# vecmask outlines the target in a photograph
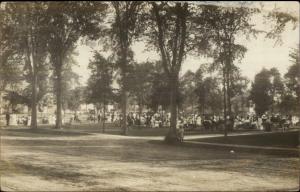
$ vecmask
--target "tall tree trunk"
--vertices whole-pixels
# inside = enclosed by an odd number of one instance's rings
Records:
[[[122,105],[121,107],[122,109],[122,126],[123,134],[126,135],[127,135],[128,130],[127,125],[127,92],[125,88],[123,86],[122,95],[122,103],[121,101]]]
[[[231,109],[230,95],[229,91],[230,92],[229,77],[229,71],[227,71],[226,78],[226,90],[227,96],[226,94],[227,100],[227,116],[229,116],[228,123],[228,125],[230,125]],[[230,128],[231,127],[228,127],[228,131]]]
[[[225,67],[223,70],[223,93],[224,93],[223,97],[224,113],[224,135],[226,138],[228,130],[227,123],[227,99],[225,98],[227,98],[226,94],[227,96],[226,85],[226,76]]]
[[[271,106],[271,112],[273,115],[274,111],[274,105],[275,103],[274,98],[275,92],[273,87],[272,90],[272,99],[271,103],[272,101]]]
[[[139,112],[138,116],[139,114],[139,120],[141,126],[141,119],[143,107],[143,104],[140,103],[139,106]]]
[[[128,81],[127,80],[127,76],[128,60],[128,51],[129,47],[128,46],[124,46],[122,50],[122,56],[121,60],[122,66],[121,65],[122,83],[121,103],[122,117],[122,125],[123,135],[127,135],[128,130],[127,123],[127,90],[128,84],[127,86]],[[125,42],[124,41],[120,35],[121,42]]]
[[[95,104],[94,107],[94,123],[96,123],[97,110]]]
[[[37,77],[36,70],[35,68],[33,72],[32,83],[32,90],[31,107],[31,129],[37,129]]]
[[[37,127],[37,73],[36,60],[35,47],[33,41],[32,27],[30,25],[30,32],[32,33],[28,33],[27,36],[25,45],[26,55],[26,59],[25,61],[27,66],[29,67],[30,71],[32,87],[32,92],[31,105],[30,104],[31,110],[31,114],[30,125],[32,129],[36,129]]]
[[[177,114],[178,108],[177,104],[178,88],[178,78],[176,75],[172,75],[169,79],[170,93],[170,113],[171,111],[170,126],[169,131],[166,137],[166,140],[175,141],[177,140],[177,134],[176,130],[177,124]]]
[[[228,105],[228,115],[231,116],[232,114],[231,98],[231,90],[232,92],[231,87],[230,78],[230,74],[228,74],[228,78],[227,89],[228,98],[227,96],[228,103],[227,101]]]
[[[226,61],[227,62],[226,65],[227,85],[227,111],[229,117],[228,122],[229,120],[228,125],[229,125],[228,129],[232,130],[233,126],[232,117],[231,100],[231,79],[232,67],[233,63],[232,62],[232,56],[231,45],[232,47],[231,38],[229,42],[229,47],[228,51],[229,51],[228,57]]]
[[[61,69],[62,63],[60,63],[56,70],[57,74],[57,78],[56,83],[57,87],[56,94],[56,106],[57,104],[56,113],[56,124],[55,128],[60,129],[62,126],[62,67]]]
[[[205,109],[206,105],[205,101],[206,103],[206,94],[205,92],[203,99],[203,114],[205,114]]]
[[[229,118],[228,126],[229,124],[228,130],[232,130],[233,126],[232,121],[232,113],[231,98],[231,83],[230,83],[231,81],[230,76],[231,78],[230,71],[231,73],[230,68],[230,64],[229,67],[227,71],[227,111]]]
[[[102,127],[102,131],[104,134],[105,130],[105,125],[106,115],[105,111],[106,113],[106,107],[104,103],[103,105],[103,120],[102,124],[103,122]]]
[[[205,113],[205,109],[204,102],[201,107],[202,115],[206,114]]]

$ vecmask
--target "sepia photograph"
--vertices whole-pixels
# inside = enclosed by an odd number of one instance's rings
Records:
[[[300,119],[299,3],[295,1],[25,1],[2,1],[0,7],[0,191],[202,191],[300,191],[300,161],[299,157]]]

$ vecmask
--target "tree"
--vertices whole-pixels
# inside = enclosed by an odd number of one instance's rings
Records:
[[[4,97],[5,100],[9,102],[9,104],[11,107],[12,111],[14,111],[14,110],[16,106],[16,105],[20,104],[24,104],[28,106],[30,105],[30,100],[29,100],[25,97],[21,95],[20,95],[19,91],[7,91],[7,93]]]
[[[11,105],[12,104],[12,100],[7,98],[13,98],[8,95],[12,92],[18,93],[19,91],[18,89],[21,87],[24,81],[24,76],[22,75],[23,71],[24,64],[23,59],[19,54],[15,53],[7,57],[7,61],[2,60],[2,59],[4,55],[1,55],[0,62],[0,110],[2,113],[2,109],[9,110],[9,105],[7,106],[4,105],[4,102],[2,102],[2,98],[3,98],[8,101]]]
[[[80,106],[83,102],[84,101],[83,96],[83,94],[85,90],[83,87],[77,87],[75,88],[70,90],[69,93],[68,98],[69,99],[65,100],[65,108],[75,112],[76,114]]]
[[[31,109],[31,128],[36,130],[37,126],[37,108],[38,100],[44,95],[46,86],[39,86],[38,83],[45,79],[45,73],[47,70],[47,60],[46,62],[47,54],[47,26],[49,19],[46,14],[46,8],[44,3],[37,4],[35,3],[25,3],[21,4],[13,3],[6,4],[6,11],[12,15],[11,19],[15,26],[13,29],[17,33],[13,33],[13,38],[17,38],[17,46],[14,46],[20,55],[24,56],[25,66],[24,71],[25,71],[24,75],[29,84],[31,103],[30,107]],[[15,45],[16,43],[12,44]]]
[[[103,133],[105,130],[105,118],[106,106],[113,101],[114,94],[113,93],[112,87],[113,69],[113,65],[109,60],[105,58],[98,52],[94,52],[93,60],[91,60],[88,67],[91,71],[91,75],[88,80],[87,93],[87,101],[88,103],[92,103],[96,105],[98,104],[102,105],[103,109]]]
[[[264,114],[265,112],[269,110],[269,109],[272,104],[272,98],[271,94],[272,86],[270,79],[270,73],[268,70],[264,69],[262,69],[262,71],[256,74],[253,85],[252,83],[252,88],[250,92],[250,99],[254,102],[256,114],[260,116]]]
[[[210,56],[214,58],[213,66],[223,72],[224,107],[224,112],[225,124],[227,115],[231,117],[232,109],[231,111],[232,85],[231,86],[233,72],[238,67],[233,63],[237,60],[241,60],[247,50],[245,46],[238,43],[236,39],[242,35],[248,39],[252,34],[255,38],[256,35],[264,32],[266,34],[265,38],[270,38],[278,40],[280,39],[280,34],[284,31],[286,24],[290,22],[297,23],[297,19],[288,14],[284,14],[274,10],[266,15],[264,15],[268,22],[272,22],[275,23],[273,28],[268,31],[263,31],[251,22],[252,16],[262,13],[260,9],[249,8],[245,7],[242,2],[241,7],[225,7],[210,5],[206,6],[206,9],[199,13],[195,20],[196,25],[200,26],[204,26],[209,30],[208,43],[211,50]],[[224,134],[226,137],[228,128],[226,125]]]
[[[281,76],[277,68],[274,67],[269,70],[270,74],[270,79],[272,86],[271,93],[272,99],[271,112],[273,113],[276,107],[277,108],[278,108],[279,102],[280,97],[284,94],[284,85],[282,81]]]
[[[153,72],[153,77],[151,81],[150,98],[149,97],[150,103],[149,102],[148,105],[152,110],[157,111],[159,108],[160,105],[164,111],[171,107],[170,106],[170,95],[171,97],[170,87],[168,81],[168,77],[166,77],[165,73],[158,68],[162,64],[158,62],[156,68]],[[176,105],[179,106],[183,101],[183,95],[181,90],[179,90],[178,93],[176,100]]]
[[[300,104],[300,68],[299,51],[299,47],[296,48],[293,48],[290,53],[290,57],[292,64],[289,68],[287,73],[284,76],[286,81],[286,85],[291,95],[295,95],[297,103],[296,101],[295,105],[299,106]]]
[[[233,60],[233,55],[235,59],[246,51],[243,46],[233,44],[234,36],[244,30],[250,30],[251,26],[247,23],[249,14],[253,12],[246,9],[240,9],[233,11],[215,6],[191,6],[190,11],[188,8],[188,3],[166,3],[164,2],[159,4],[153,2],[153,17],[157,25],[152,27],[154,30],[152,38],[156,40],[155,44],[159,49],[163,65],[170,82],[171,92],[171,115],[171,128],[167,137],[172,138],[176,133],[176,129],[177,109],[174,101],[178,91],[178,76],[183,58],[189,51],[194,50],[201,54],[207,54],[206,49],[214,46],[222,48],[222,51],[217,53],[219,60],[225,66],[224,56],[230,54],[226,61],[226,71],[224,66],[224,77],[226,77],[227,91],[229,88],[229,71],[231,71],[231,64]],[[208,41],[213,39],[214,40],[219,39],[213,43]],[[230,105],[229,97],[227,95],[227,101]],[[242,18],[239,20],[234,20],[237,18]]]
[[[48,40],[49,50],[51,57],[51,61],[54,68],[54,72],[56,85],[56,102],[57,106],[56,115],[56,128],[61,128],[62,122],[62,73],[65,62],[67,55],[71,53],[75,48],[80,37],[88,37],[92,39],[98,38],[105,14],[105,11],[107,7],[105,3],[101,2],[84,2],[49,2],[48,5],[47,14],[50,18],[48,25]]]
[[[162,64],[165,74],[168,79],[168,83],[170,94],[170,109],[171,113],[170,128],[168,133],[166,136],[166,141],[177,141],[177,134],[176,129],[178,108],[177,101],[179,93],[179,71],[180,71],[183,59],[186,53],[186,41],[188,36],[187,31],[187,19],[189,15],[188,6],[188,2],[182,3],[177,2],[175,3],[163,2],[159,3],[155,2],[151,2],[152,7],[150,19],[154,22],[147,23],[149,32],[148,31],[149,43],[155,46],[160,53]]]
[[[256,34],[257,30],[250,23],[252,15],[259,11],[256,9],[252,9],[241,6],[242,7],[232,7],[228,8],[217,6],[210,5],[199,15],[200,19],[196,19],[196,24],[206,26],[210,31],[211,35],[209,38],[212,49],[211,55],[214,59],[213,68],[220,70],[223,74],[222,73],[223,81],[224,103],[224,118],[226,124],[227,116],[231,116],[232,111],[231,107],[232,89],[233,86],[231,85],[233,73],[238,68],[234,65],[234,61],[243,58],[246,49],[243,45],[236,43],[236,38],[242,34],[244,34],[248,36],[252,34]],[[226,137],[228,128],[226,125],[224,134]],[[202,21],[204,16],[207,20]]]
[[[278,102],[278,106],[281,113],[286,114],[295,113],[293,114],[298,114],[300,107],[299,109],[300,101],[300,88],[299,77],[300,71],[299,52],[299,48],[292,48],[289,55],[290,56],[290,60],[292,63],[287,72],[284,76],[284,83],[286,87],[280,92],[280,101]],[[280,79],[280,74],[279,77]],[[274,80],[275,81],[275,77]]]
[[[198,104],[198,108],[199,110],[202,114],[209,113],[219,114],[222,110],[222,96],[221,92],[222,92],[219,86],[219,81],[217,78],[213,77],[205,77],[201,82],[197,83],[197,86],[195,90],[194,90],[197,96]]]
[[[134,99],[139,107],[139,119],[145,105],[149,105],[149,102],[151,93],[151,89],[154,73],[155,68],[154,63],[148,62],[144,62],[142,63],[136,63],[133,65],[133,69],[131,73],[129,75],[130,82],[128,83],[129,85],[129,89],[130,95],[134,97]]]
[[[230,85],[231,83],[231,93],[232,97],[238,96],[239,95],[243,95],[248,89],[248,85],[250,81],[247,77],[243,76],[242,75],[240,70],[238,69],[237,69],[233,71],[231,80]]]
[[[231,90],[230,88],[231,93],[230,94],[234,100],[235,101],[233,104],[235,111],[235,113],[242,112],[246,112],[237,110],[239,109],[238,105],[240,105],[243,110],[246,105],[247,107],[248,95],[249,91],[248,86],[250,81],[249,80],[247,77],[242,76],[240,70],[237,68],[238,69],[234,70],[230,84],[231,84]]]
[[[0,93],[6,89],[7,85],[17,84],[22,81],[22,77],[21,73],[24,59],[20,56],[19,52],[20,48],[19,39],[17,33],[15,29],[16,25],[16,19],[14,19],[13,9],[5,3],[4,6],[0,6],[0,28],[1,34],[0,38],[1,42],[0,51]]]
[[[121,92],[121,100],[122,120],[122,124],[123,134],[126,135],[127,133],[127,109],[128,87],[128,82],[129,67],[132,63],[133,55],[131,48],[133,41],[139,37],[140,31],[137,24],[139,23],[139,13],[143,4],[142,2],[128,1],[116,1],[111,3],[114,13],[113,18],[111,22],[111,28],[107,32],[110,38],[107,44],[111,47],[115,54],[114,55],[116,59],[116,65],[120,71],[121,79],[120,88]]]
[[[65,114],[65,110],[68,109],[72,110],[78,108],[81,103],[80,97],[77,98],[77,101],[74,101],[74,94],[78,96],[80,96],[76,94],[79,94],[81,89],[79,87],[75,87],[80,85],[79,80],[80,76],[73,71],[73,66],[78,65],[78,64],[74,57],[78,53],[72,52],[66,56],[65,60],[64,65],[62,68],[62,77],[61,82],[62,92],[61,90],[62,98],[62,109]],[[57,83],[53,83],[54,93],[57,94]],[[55,73],[52,77],[52,82],[54,82],[55,77]]]
[[[188,70],[181,78],[180,83],[180,88],[182,89],[182,93],[184,93],[184,100],[185,108],[187,108],[191,107],[191,112],[194,113],[194,106],[195,102],[194,102],[196,98],[195,89],[195,75],[192,71]]]
[[[292,113],[299,112],[299,105],[297,105],[297,100],[293,95],[289,94],[285,94],[281,96],[281,102],[278,104],[280,112],[283,114],[290,115]]]
[[[209,72],[206,65],[201,65],[198,70],[194,73],[190,71],[188,71],[183,75],[181,84],[183,84],[186,103],[187,101],[191,107],[192,105],[192,111],[194,114],[194,102],[196,101],[198,111],[203,114],[207,113],[211,113],[218,114],[222,108],[222,103],[221,91],[219,85],[219,79],[212,75],[204,78],[204,73]]]
[[[80,106],[83,102],[83,92],[86,90],[81,87],[77,87],[74,89],[70,90],[70,95],[67,101],[66,102],[67,108],[72,111],[77,112]]]

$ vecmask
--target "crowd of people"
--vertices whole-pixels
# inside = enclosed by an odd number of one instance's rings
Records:
[[[191,114],[180,112],[177,119],[177,124],[178,128],[182,128],[186,130],[191,129],[197,128],[209,131],[213,131],[224,130],[225,126],[227,127],[229,131],[235,129],[255,129],[259,130],[272,131],[272,129],[280,129],[284,130],[288,129],[292,125],[299,125],[299,117],[290,115],[270,114],[266,113],[261,116],[251,115],[245,115],[227,116],[226,122],[223,115],[205,114]],[[127,124],[129,127],[148,128],[161,128],[170,126],[170,122],[171,114],[164,111],[154,112],[147,112],[138,113],[134,112],[129,112],[127,116]],[[122,122],[122,114],[117,111],[111,111],[105,113],[105,120],[103,114],[89,114],[85,120],[85,121],[90,122],[97,122],[99,123],[104,121],[104,119],[106,123],[114,123],[117,125]],[[30,122],[30,116],[23,116],[17,118],[17,124],[28,125]],[[82,123],[83,121],[82,117],[76,113],[70,118],[70,123]],[[6,125],[9,125],[10,119],[10,114],[6,114]],[[43,124],[48,124],[49,120],[44,117],[42,121]],[[56,122],[52,120],[51,122]]]
[[[208,115],[179,113],[178,116],[177,123],[178,127],[182,127],[185,129],[192,129],[199,128],[205,130],[211,131],[224,130],[225,126],[227,126],[228,130],[239,129],[255,129],[269,131],[273,128],[279,128],[286,129],[293,125],[299,124],[299,118],[295,116],[288,115],[272,114],[265,114],[261,116],[251,115],[245,115],[227,116],[226,122],[223,116],[219,115]],[[140,127],[155,128],[170,127],[170,113],[162,112],[144,112],[140,114],[134,112],[130,112],[127,116],[127,125],[130,127]],[[115,123],[120,123],[123,116],[119,113],[113,112],[106,114],[106,122]],[[98,117],[98,121],[102,120],[100,114]]]

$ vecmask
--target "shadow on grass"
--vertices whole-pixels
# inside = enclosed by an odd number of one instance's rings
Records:
[[[184,145],[186,144],[169,145],[161,141],[147,141],[149,142],[134,140],[113,140],[109,139],[101,140],[97,139],[95,140],[75,140],[49,141],[22,141],[22,145],[29,145],[30,152],[40,152],[52,153],[53,156],[58,155],[65,156],[71,159],[74,157],[75,166],[68,167],[70,163],[68,161],[62,162],[50,162],[57,164],[53,170],[45,164],[33,164],[21,154],[16,157],[16,159],[22,159],[22,163],[18,160],[16,166],[21,168],[29,174],[40,175],[48,179],[63,179],[72,182],[82,182],[85,177],[92,179],[87,171],[85,174],[77,172],[81,168],[75,159],[88,156],[91,161],[121,162],[134,164],[139,163],[145,164],[150,167],[163,168],[169,167],[182,169],[184,171],[201,171],[205,170],[217,172],[241,172],[244,174],[255,175],[260,177],[271,174],[292,176],[294,177],[297,172],[296,162],[288,160],[292,156],[286,156],[278,154],[278,156],[265,156],[265,153],[254,151],[251,154],[236,150],[236,154],[231,154],[227,148],[208,148],[205,146],[197,146],[193,147]],[[40,144],[47,145],[47,147],[30,148],[31,145],[38,145]],[[78,147],[66,148],[58,146],[64,146],[73,145],[78,145]],[[120,176],[118,172],[114,174],[109,171],[111,177]],[[93,170],[93,166],[90,165],[84,169]],[[138,169],[135,171],[147,171],[151,172],[151,170]],[[131,175],[132,171],[129,167],[127,175]],[[21,140],[14,141],[17,146]],[[171,173],[166,173],[167,178]],[[81,146],[87,146],[82,149]],[[51,153],[48,157],[51,158]]]
[[[299,150],[296,149],[299,145],[299,131],[291,131],[289,132],[285,132],[265,133],[253,135],[243,135],[222,137],[216,137],[196,139],[189,141],[194,141],[193,143],[187,142],[175,144],[175,146],[180,147],[185,147],[189,148],[191,147],[198,148],[202,148],[214,150],[217,152],[224,151],[229,151],[233,150],[237,152],[267,155],[275,155],[285,157],[299,157]],[[168,145],[163,141],[152,140],[154,141],[149,141],[149,143],[160,145]],[[262,148],[247,148],[239,147],[239,145],[245,145],[257,147],[261,147]],[[209,143],[214,144],[225,144],[225,145],[213,145],[201,144],[201,142]],[[279,147],[284,149],[268,149],[263,147]],[[236,146],[226,146],[227,143]]]
[[[1,160],[0,159],[1,164],[0,169],[1,174],[3,175],[7,175],[13,173],[19,173],[42,177],[47,180],[57,180],[57,179],[75,183],[76,182],[82,182],[86,181],[89,176],[91,178],[95,176],[91,175],[83,174],[78,172],[75,171],[79,169],[76,166],[72,167],[68,164],[68,169],[73,169],[74,171],[71,170],[65,171],[66,170],[58,165],[56,166],[50,166],[46,164],[37,165],[31,164],[27,162],[19,162],[19,163]]]
[[[201,142],[215,143],[224,144],[247,145],[258,146],[276,147],[291,148],[297,148],[299,144],[299,131],[291,131],[287,132],[282,132],[266,133],[251,135],[228,136],[226,137],[217,137],[207,138],[195,139],[192,141]]]
[[[166,136],[170,128],[166,127],[159,128],[139,127],[130,127],[127,133],[127,136],[141,137],[145,137],[150,136],[148,137],[155,136]],[[222,134],[225,132],[221,130],[205,130],[197,128],[195,129],[191,129],[185,130],[184,135],[188,136],[197,135],[207,135]],[[119,135],[123,135],[123,130],[120,128],[107,128],[104,134]],[[247,129],[243,130],[234,130],[229,133],[242,133],[257,132],[257,130],[254,130]],[[93,129],[80,129],[80,131],[88,131],[98,133],[102,133],[102,131]]]
[[[48,137],[67,136],[77,136],[92,135],[89,133],[85,133],[81,132],[69,131],[56,129],[52,129],[46,128],[48,129],[42,128],[35,129],[25,128],[16,128],[14,129],[4,129],[0,130],[1,136],[6,136],[25,137]]]
[[[292,151],[287,149],[287,150],[266,149],[262,148],[261,149],[253,148],[244,148],[236,146],[235,147],[229,146],[222,146],[208,145],[204,145],[199,142],[200,143],[196,143],[182,142],[184,143],[174,145],[174,146],[184,148],[194,148],[211,150],[215,152],[216,153],[224,152],[225,151],[229,153],[232,149],[234,152],[233,156],[237,153],[247,153],[253,155],[269,155],[281,157],[285,158],[294,157],[299,157],[299,152],[298,150],[294,150]],[[156,140],[152,140],[148,142],[155,145],[169,145],[162,141]]]

